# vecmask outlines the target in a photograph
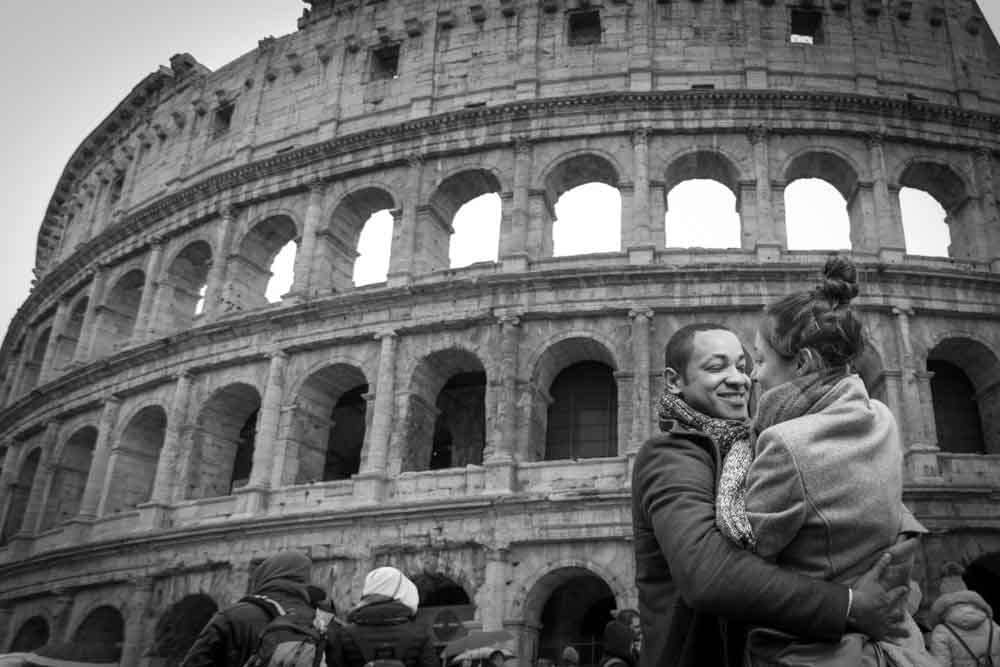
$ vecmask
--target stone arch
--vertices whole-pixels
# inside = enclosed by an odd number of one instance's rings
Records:
[[[860,248],[863,244],[864,234],[864,225],[862,208],[858,192],[858,187],[862,171],[850,156],[830,147],[804,149],[790,156],[780,173],[786,187],[801,179],[820,179],[836,189],[844,200],[851,246]],[[790,236],[794,239],[799,220],[790,220],[786,214],[786,237],[790,227],[793,231]]]
[[[18,629],[9,648],[9,652],[13,653],[20,652],[30,652],[42,647],[48,642],[51,634],[47,619],[40,615],[35,615],[23,622]]]
[[[78,513],[86,485],[98,436],[98,429],[92,425],[85,425],[75,430],[62,444],[57,450],[56,465],[42,520],[42,529],[46,530],[61,524],[75,517]]]
[[[677,220],[675,224],[689,224],[703,228],[707,227],[713,234],[722,234],[729,239],[729,247],[740,247],[742,238],[740,172],[734,161],[719,149],[696,148],[673,158],[666,166],[664,181],[664,193],[668,200],[665,235],[668,246],[681,244],[671,243],[670,221],[672,217],[669,205],[670,196],[674,189],[693,180],[707,180],[722,186],[731,193],[735,200],[736,226],[732,230],[728,225],[721,227],[712,219]],[[714,244],[706,247],[718,247]]]
[[[410,471],[463,466],[467,464],[481,464],[484,456],[486,424],[485,395],[487,380],[485,366],[475,353],[459,347],[452,347],[430,353],[417,363],[411,376],[403,430],[406,446],[402,456],[402,471]]]
[[[427,621],[436,645],[442,645],[460,636],[463,631],[462,622],[472,620],[474,613],[474,605],[472,597],[462,584],[444,573],[424,571],[411,577],[418,590],[420,602],[417,617],[418,622]]]
[[[429,198],[427,215],[420,216],[421,236],[436,248],[442,247],[445,254],[442,268],[455,267],[451,241],[462,242],[468,235],[472,235],[482,243],[489,241],[496,252],[492,254],[494,262],[499,250],[499,229],[502,212],[498,210],[496,220],[476,220],[476,228],[455,228],[456,215],[464,205],[481,196],[489,194],[499,194],[502,190],[501,181],[492,169],[465,167],[455,171],[441,180]],[[429,215],[436,224],[425,225]]]
[[[1000,550],[981,554],[967,563],[963,578],[968,588],[979,593],[994,610],[1000,609]]]
[[[52,334],[52,327],[48,326],[39,332],[34,338],[29,355],[25,362],[22,376],[20,393],[27,393],[36,387],[40,379],[40,374],[48,347],[50,338]]]
[[[957,336],[940,339],[927,353],[926,360],[927,371],[935,373],[930,382],[938,444],[944,452],[1000,454],[1000,361],[992,349],[978,340]]]
[[[336,292],[346,291],[355,286],[354,278],[356,262],[359,258],[359,242],[372,215],[383,210],[398,210],[399,199],[388,189],[381,185],[367,185],[344,194],[337,202],[327,217],[328,223],[320,232],[317,238],[312,270],[318,284],[331,287]],[[385,253],[386,263],[390,254],[390,247],[386,246],[379,250]]]
[[[42,451],[41,446],[36,446],[25,455],[20,467],[15,481],[8,491],[9,496],[7,514],[3,529],[0,533],[0,544],[6,544],[16,534],[22,530],[32,531],[34,526],[23,526],[24,520],[31,491],[41,459]]]
[[[97,319],[97,331],[94,337],[95,357],[101,357],[110,354],[127,345],[134,333],[137,322],[145,281],[145,273],[140,269],[134,268],[124,273],[114,283],[104,300],[103,306]]]
[[[357,365],[339,362],[327,364],[309,373],[301,382],[293,394],[295,409],[291,444],[297,451],[298,470],[288,472],[289,479],[295,483],[348,479],[359,471],[363,444],[368,422],[366,395],[370,386],[364,373]]]
[[[170,606],[158,619],[155,627],[153,644],[147,655],[160,659],[156,664],[166,667],[178,667],[201,630],[218,609],[218,605],[212,597],[200,592],[187,595]]]
[[[228,282],[227,307],[240,310],[266,306],[268,302],[265,294],[272,275],[271,266],[280,251],[289,243],[298,241],[300,237],[298,223],[289,213],[272,213],[260,220],[249,225],[246,232],[236,245],[236,253],[229,258],[228,269]]]
[[[80,658],[102,658],[107,661],[118,661],[121,656],[125,627],[123,615],[117,608],[109,605],[101,605],[90,611],[79,624],[72,635],[72,640],[77,650],[81,653]]]
[[[522,587],[523,610],[522,615],[526,627],[531,629],[522,633],[520,651],[534,662],[539,658],[547,658],[557,662],[563,646],[573,645],[580,654],[582,664],[597,664],[599,655],[592,651],[600,645],[601,630],[610,618],[610,612],[627,599],[624,591],[614,585],[616,578],[609,576],[593,564],[581,561],[568,561],[550,565],[542,574],[537,574]],[[561,606],[560,610],[551,610],[553,604]],[[570,590],[573,599],[566,599]]]
[[[245,484],[251,473],[254,446],[261,396],[255,387],[241,382],[235,382],[215,390],[204,404],[196,420],[196,430],[187,475],[185,497],[194,499],[229,495],[236,488]]]
[[[909,160],[903,165],[897,181],[900,188],[905,187],[913,188],[927,193],[942,206],[946,215],[945,220],[950,238],[948,253],[950,257],[962,259],[977,256],[976,241],[978,234],[975,228],[979,223],[976,206],[970,205],[972,188],[968,182],[958,170],[946,163],[936,159],[921,157],[916,157]]]
[[[542,171],[543,190],[533,196],[542,200],[533,205],[531,215],[541,217],[540,237],[530,239],[531,246],[540,247],[542,257],[566,254],[555,244],[554,237],[566,234],[561,228],[557,231],[557,223],[572,224],[579,221],[561,221],[557,219],[556,207],[561,197],[580,186],[594,183],[613,188],[620,198],[618,188],[624,171],[612,155],[598,149],[584,149],[561,154]],[[615,247],[602,248],[596,252],[619,250],[621,241],[620,224],[621,211],[620,205],[617,214],[619,229],[605,230],[615,235]],[[595,234],[594,221],[590,219],[590,235]]]
[[[161,305],[158,312],[154,314],[155,320],[152,329],[167,332],[183,331],[191,327],[199,313],[198,307],[204,297],[208,276],[213,260],[213,251],[210,243],[201,239],[191,241],[178,251],[170,260],[159,288],[158,301]]]
[[[70,363],[74,358],[81,334],[84,320],[89,302],[89,297],[85,294],[80,296],[71,304],[63,331],[59,336],[55,348],[55,357],[51,366],[53,370],[61,369]]]
[[[156,470],[166,431],[167,417],[165,409],[159,405],[148,405],[138,410],[127,420],[112,451],[113,466],[105,503],[101,514],[112,514],[137,508],[139,504],[149,500],[152,493]]]

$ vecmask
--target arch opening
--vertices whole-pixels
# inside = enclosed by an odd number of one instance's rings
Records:
[[[36,387],[40,379],[41,372],[52,331],[52,327],[47,327],[39,333],[35,340],[30,356],[26,362],[23,370],[20,393],[27,393]]]
[[[942,451],[961,453],[1000,454],[1000,362],[992,352],[979,342],[962,338],[949,338],[935,346],[929,353],[927,359],[927,370],[934,373],[930,381],[937,440]]]
[[[437,469],[481,464],[484,456],[486,424],[485,398],[486,384],[486,372],[480,360],[470,352],[458,349],[434,352],[419,363],[412,379],[405,430],[407,449],[403,456],[402,471]]]
[[[8,651],[12,653],[25,652],[30,652],[42,647],[48,642],[50,635],[49,623],[42,616],[34,616],[25,621],[18,630]]]
[[[87,297],[82,297],[75,304],[69,314],[62,334],[58,337],[55,349],[55,358],[52,365],[53,370],[61,370],[71,363],[75,355],[78,346],[89,301]]]
[[[612,618],[617,605],[614,594],[607,582],[586,569],[578,567],[567,567],[551,572],[539,586],[549,590],[540,613],[537,649],[535,659],[547,659],[558,665],[564,647],[573,647],[579,655],[581,665],[597,665],[602,657],[601,645],[604,627]]]
[[[295,439],[299,454],[294,483],[321,481],[344,480],[359,472],[361,456],[367,425],[367,402],[368,382],[359,368],[345,364],[336,364],[314,372],[303,384],[296,401],[298,433]]]
[[[556,376],[549,389],[552,401],[548,409],[545,443],[545,460],[594,458],[614,456],[618,454],[617,431],[617,385],[612,368],[603,362],[595,361],[580,361],[566,367]]]
[[[618,188],[620,178],[617,169],[608,159],[596,154],[581,154],[560,162],[545,178],[545,191],[533,196],[531,216],[543,219],[543,232],[541,238],[529,239],[531,246],[542,248],[542,256],[564,256],[604,252],[615,252],[621,250],[621,194]]]
[[[41,455],[41,447],[36,447],[26,457],[17,476],[15,484],[10,488],[7,515],[3,530],[0,533],[0,544],[7,544],[13,536],[23,529],[31,531],[33,527],[23,525],[31,490],[35,479]]]
[[[262,221],[253,227],[242,240],[237,254],[229,260],[227,307],[239,310],[261,307],[280,299],[294,281],[294,260],[298,239],[298,232],[294,221],[286,215],[277,215]]]
[[[253,453],[257,418],[261,401],[260,395],[254,387],[241,383],[235,383],[215,391],[205,404],[198,417],[195,443],[189,464],[186,497],[192,499],[214,497],[227,495],[248,481],[252,469]]]
[[[487,193],[478,196],[463,204],[454,215],[453,222],[454,233],[451,235],[449,249],[449,268],[459,268],[481,262],[497,262],[499,254],[499,240],[502,210],[501,197],[496,193]]]
[[[901,209],[906,202],[903,197],[903,189],[912,189],[923,192],[943,209],[945,215],[942,219],[947,229],[948,241],[944,256],[963,259],[980,255],[982,250],[977,247],[979,218],[975,206],[970,205],[971,201],[969,190],[961,176],[950,165],[923,160],[910,163],[899,176]],[[941,214],[936,206],[932,206],[924,199],[923,214],[929,218],[930,229],[927,233],[935,232],[934,250],[940,251],[943,232],[935,223]],[[903,209],[904,233],[910,232],[914,225],[907,225],[907,210]],[[908,249],[910,237],[907,235]],[[916,215],[910,210],[910,216]],[[914,199],[912,194],[908,199]]]
[[[354,263],[352,278],[353,285],[357,287],[386,282],[390,263],[392,234],[395,221],[391,209],[383,209],[371,214],[365,222],[358,238],[357,247],[357,258]]]
[[[213,261],[211,245],[204,241],[195,241],[184,248],[171,263],[166,274],[166,279],[160,289],[165,291],[167,298],[161,297],[157,300],[163,303],[164,312],[156,314],[156,329],[162,326],[164,331],[182,331],[192,326],[203,307],[208,275]]]
[[[899,190],[899,198],[906,250],[907,254],[937,257],[948,257],[951,240],[946,211],[930,193],[913,188],[904,187]]]
[[[87,426],[78,430],[66,441],[57,465],[43,515],[42,529],[46,530],[62,524],[75,517],[78,513],[86,485],[98,436],[98,430],[92,426]]]
[[[82,660],[117,662],[121,657],[121,652],[124,639],[124,620],[118,609],[106,605],[97,608],[88,614],[77,628],[72,637],[78,658]]]
[[[133,335],[137,321],[145,280],[145,273],[137,268],[128,272],[117,281],[105,300],[100,315],[97,319],[97,332],[94,338],[95,355],[99,357],[108,355],[126,346]]]
[[[424,571],[412,579],[418,590],[420,600],[416,620],[430,628],[436,646],[439,650],[448,642],[465,635],[467,631],[462,622],[473,620],[475,608],[463,587],[444,574]]]
[[[203,593],[188,595],[171,605],[158,620],[155,627],[153,645],[148,653],[150,657],[159,658],[157,664],[161,667],[178,667],[202,629],[219,608],[211,597]]]
[[[115,449],[115,463],[104,509],[104,514],[112,514],[133,509],[150,499],[152,493],[156,470],[166,431],[167,416],[165,410],[159,406],[148,406],[139,411],[130,421],[122,433],[120,441]]]
[[[817,178],[802,178],[789,183],[784,192],[785,205],[787,246],[789,250],[838,250],[851,248],[851,225],[847,202],[838,190],[827,181]]]
[[[981,556],[968,565],[962,577],[967,587],[971,590],[978,592],[990,606],[994,610],[1000,609],[1000,552],[992,552]]]
[[[313,261],[313,271],[319,286],[337,292],[345,291],[357,286],[385,282],[389,266],[394,222],[393,214],[396,209],[395,201],[389,193],[379,187],[366,187],[346,195],[336,206],[327,225],[318,236]]]
[[[668,192],[667,199],[668,204],[665,225],[666,247],[737,248],[741,247],[741,225],[738,201],[734,192],[718,181],[707,179],[690,179],[681,182]]]
[[[451,175],[439,184],[429,199],[429,204],[420,217],[422,244],[425,253],[431,249],[431,256],[427,258],[429,270],[444,268],[456,268],[482,261],[496,262],[499,250],[499,234],[501,215],[500,182],[492,172],[484,169],[470,169]]]

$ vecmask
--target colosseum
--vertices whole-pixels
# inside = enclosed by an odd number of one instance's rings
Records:
[[[763,303],[814,281],[827,251],[789,247],[783,191],[798,179],[823,179],[842,196],[871,344],[857,368],[871,391],[896,413],[905,437],[906,501],[928,528],[916,570],[928,606],[952,561],[963,567],[966,582],[1000,607],[1000,45],[971,0],[310,0],[293,34],[261,39],[257,48],[213,72],[185,53],[141,80],[69,157],[40,226],[33,288],[11,323],[0,354],[0,650],[29,650],[49,642],[113,646],[123,665],[175,665],[208,615],[242,596],[255,564],[281,549],[305,550],[340,611],[356,602],[365,572],[388,563],[411,575],[421,591],[421,617],[441,643],[468,629],[507,630],[522,666],[574,644],[589,665],[610,610],[634,607],[629,469],[638,445],[655,431],[664,342],[677,327],[698,320],[720,320],[751,337]],[[730,248],[673,247],[666,237],[667,195],[691,179],[713,180],[735,196],[739,230]],[[616,189],[621,201],[619,242],[605,252],[573,255],[554,250],[555,204],[568,191],[594,182]],[[485,193],[498,201],[495,259],[456,268],[449,256],[457,211]],[[908,252],[900,189],[925,191],[945,209],[950,245],[939,257]],[[376,215],[390,216],[387,272],[375,283],[356,285],[359,238]],[[265,297],[276,255],[290,243],[295,252],[293,284],[278,300]]]

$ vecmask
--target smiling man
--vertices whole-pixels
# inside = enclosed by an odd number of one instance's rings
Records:
[[[664,433],[644,443],[637,456],[633,470],[632,499],[636,579],[643,638],[639,667],[741,666],[746,623],[760,624],[816,641],[837,641],[849,627],[877,638],[900,634],[892,626],[899,616],[896,603],[908,590],[903,586],[887,594],[877,582],[890,557],[886,556],[851,589],[784,570],[761,559],[725,538],[715,525],[715,501],[720,465],[734,443],[749,436],[750,362],[736,333],[721,325],[704,323],[685,326],[672,336],[665,349],[666,390],[660,402],[660,428]]]

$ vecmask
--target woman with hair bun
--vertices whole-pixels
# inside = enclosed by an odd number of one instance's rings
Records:
[[[812,290],[791,294],[766,307],[756,336],[754,378],[760,393],[751,439],[730,451],[723,464],[717,493],[716,520],[723,534],[763,557],[810,576],[850,586],[915,523],[902,503],[902,445],[895,419],[886,406],[872,398],[851,365],[864,349],[863,325],[850,304],[858,292],[856,269],[848,258],[833,254],[826,262],[821,283]],[[900,608],[900,615],[912,633],[899,643],[872,642],[860,635],[847,635],[838,644],[811,643],[768,629],[753,629],[747,639],[748,662],[752,665],[844,665],[880,664],[878,657],[888,654],[899,667],[937,664],[924,650],[916,627]],[[894,586],[907,583],[906,565],[896,568]]]

